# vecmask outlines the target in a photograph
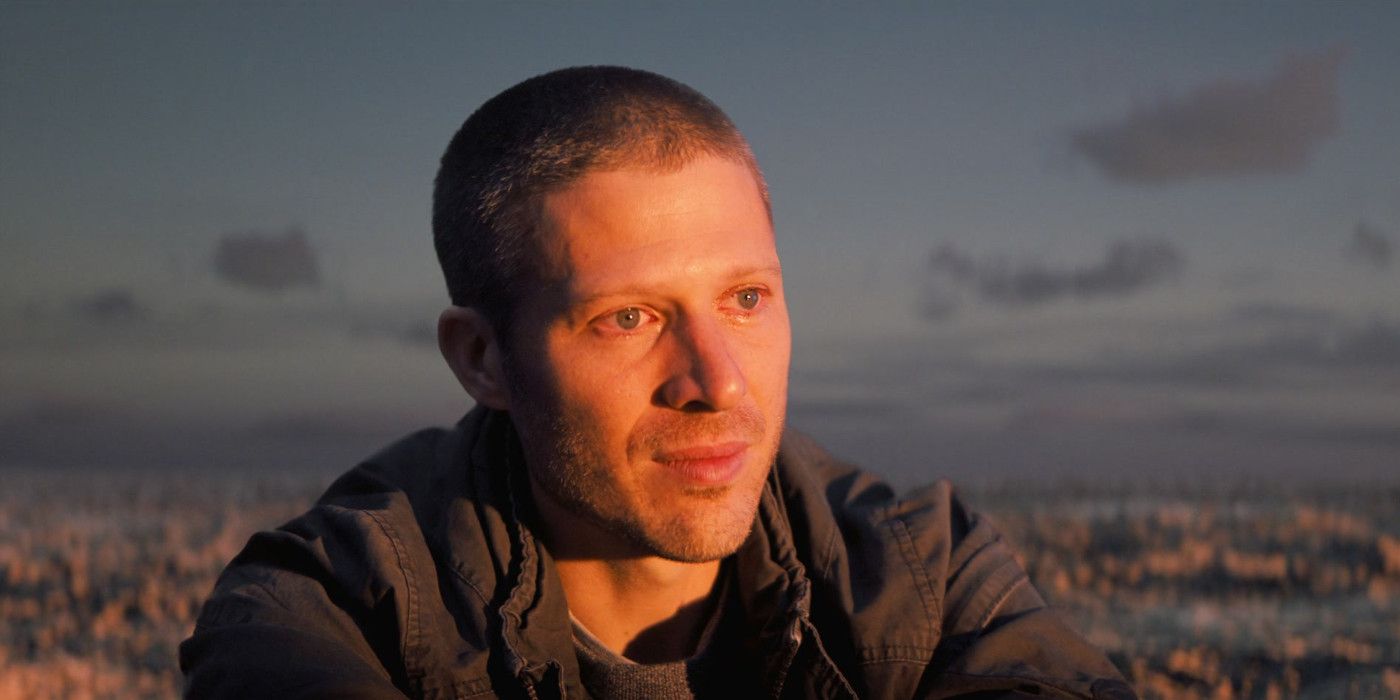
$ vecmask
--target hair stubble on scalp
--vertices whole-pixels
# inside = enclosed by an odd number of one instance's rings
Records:
[[[637,167],[673,172],[703,154],[724,157],[746,165],[754,175],[766,208],[770,205],[766,184],[747,141],[721,109],[689,86],[650,72],[614,66],[589,66],[561,69],[526,80],[489,99],[465,121],[443,154],[434,189],[432,222],[435,246],[453,305],[480,309],[508,348],[513,316],[520,302],[551,272],[537,234],[543,197],[592,171]]]

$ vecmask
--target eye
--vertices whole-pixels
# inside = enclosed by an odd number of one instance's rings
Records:
[[[618,328],[625,330],[634,330],[640,325],[644,317],[643,312],[639,309],[634,307],[630,307],[620,310],[614,314],[614,320]]]
[[[746,310],[752,310],[758,305],[762,297],[762,293],[757,288],[747,288],[736,293],[735,297],[737,302],[740,307]]]
[[[637,306],[631,306],[605,312],[593,319],[589,325],[597,332],[608,337],[631,337],[645,332],[659,322],[659,317],[656,312],[645,307]]]

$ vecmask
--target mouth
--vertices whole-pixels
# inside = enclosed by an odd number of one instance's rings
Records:
[[[723,486],[733,481],[741,473],[749,445],[744,442],[735,441],[660,451],[652,459],[664,467],[672,476],[688,486]]]

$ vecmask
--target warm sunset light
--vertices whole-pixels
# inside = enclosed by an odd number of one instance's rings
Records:
[[[1400,697],[1400,10],[1395,3],[976,3],[884,6],[651,4],[60,4],[0,2],[0,698],[176,697],[182,688],[176,653],[223,569],[253,535],[302,514],[336,477],[394,439],[428,425],[452,425],[474,406],[440,356],[437,316],[449,302],[434,250],[431,194],[446,140],[483,100],[528,77],[568,65],[623,64],[680,79],[720,105],[751,144],[771,195],[771,228],[750,171],[732,163],[605,181],[566,211],[618,237],[595,251],[569,238],[579,276],[618,258],[642,223],[670,215],[677,242],[627,264],[624,279],[681,278],[726,255],[761,260],[768,284],[724,288],[737,319],[784,289],[787,316],[733,354],[764,381],[705,376],[720,388],[670,384],[653,402],[725,401],[723,392],[770,391],[744,416],[684,445],[649,445],[669,471],[652,483],[596,480],[643,504],[634,529],[686,556],[742,543],[782,424],[798,429],[903,491],[946,478],[1015,545],[1036,589],[1147,698]],[[578,342],[565,365],[595,370],[566,389],[647,392]],[[678,209],[627,211],[615,201],[661,187]],[[714,202],[691,194],[716,181],[729,185],[722,215],[692,216]],[[567,492],[597,517],[624,520],[626,506]],[[656,320],[628,305],[617,335]]]

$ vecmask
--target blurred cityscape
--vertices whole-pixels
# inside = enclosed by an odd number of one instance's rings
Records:
[[[1145,698],[1400,698],[1400,485],[1265,485],[1063,483],[976,485],[963,495],[1017,544],[1035,584],[1089,639],[1105,649]],[[275,526],[304,510],[335,474],[238,474],[8,470],[0,476],[0,698],[140,698],[177,696],[181,685],[175,653],[220,570],[255,530]]]

